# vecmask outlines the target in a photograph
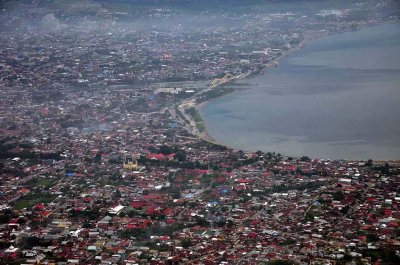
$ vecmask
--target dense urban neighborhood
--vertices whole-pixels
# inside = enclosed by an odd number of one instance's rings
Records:
[[[12,1],[0,1],[2,7],[0,19],[0,235],[0,264],[318,264],[400,264],[400,161],[351,161],[281,155],[273,150],[269,152],[235,150],[216,142],[208,134],[195,105],[247,86],[234,84],[235,79],[265,73],[268,67],[279,67],[277,60],[306,44],[309,39],[365,26],[400,19],[395,1],[350,1],[338,9],[274,12],[252,9],[236,13],[221,10],[215,13],[204,11],[194,15],[190,31],[181,20],[188,21],[180,9],[113,6],[100,1],[76,1],[67,7],[63,6],[67,1],[22,1],[17,5]],[[133,15],[149,22],[148,29],[129,21]],[[108,27],[100,27],[105,20]]]

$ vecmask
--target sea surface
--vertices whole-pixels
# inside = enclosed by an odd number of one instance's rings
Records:
[[[246,151],[256,151],[275,152],[291,156],[301,156],[305,155],[315,158],[340,159],[400,159],[400,23],[388,23],[361,29],[357,31],[336,34],[311,41],[302,49],[281,60],[277,68],[267,70],[266,74],[240,81],[248,85],[250,89],[236,92],[209,102],[201,107],[200,111],[206,123],[209,135],[229,146]]]

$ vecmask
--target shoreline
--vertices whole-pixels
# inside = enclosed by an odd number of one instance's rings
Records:
[[[250,73],[245,79],[256,77],[262,75],[264,75],[266,70],[270,68],[279,67],[275,65],[293,53],[298,51],[304,48],[310,41],[327,36],[330,34],[324,33],[325,34],[312,35],[302,41],[295,47],[290,49],[279,56],[270,62],[265,65],[259,72],[254,74]],[[209,134],[209,131],[205,121],[200,112],[200,108],[210,102],[224,96],[237,92],[242,89],[235,88],[230,92],[222,95],[212,99],[206,100],[200,103],[195,103],[193,106],[200,115],[204,125],[204,131],[196,133],[195,136],[200,139],[208,142],[214,144],[222,146],[232,150],[238,149],[221,142],[216,139]],[[196,124],[190,115],[188,118],[190,122],[189,126],[191,126],[193,131],[198,131],[196,127],[194,129],[191,123]],[[219,88],[225,85],[233,84],[236,80],[230,82],[219,85],[213,89]],[[255,151],[250,151],[242,150],[248,152],[257,152]],[[341,31],[336,33],[342,33]],[[250,87],[245,89],[251,89]],[[195,95],[195,99],[197,98]]]
[[[258,71],[249,74],[246,79],[266,74],[265,73],[268,68],[277,67],[276,64],[287,57],[295,52],[299,51],[306,47],[310,42],[321,38],[338,34],[346,33],[354,31],[358,31],[365,28],[370,27],[376,26],[381,24],[390,23],[388,22],[374,22],[372,23],[367,23],[360,25],[359,29],[353,30],[350,29],[346,30],[342,30],[334,32],[329,32],[325,31],[321,32],[311,32],[307,34],[304,34],[305,38],[299,44],[294,47],[289,49],[269,62],[262,68]],[[192,126],[191,124],[195,124],[197,123],[192,123],[193,119],[189,114],[190,124],[186,124],[190,126],[196,137],[207,142],[225,147],[232,150],[239,150],[239,149],[228,145],[216,139],[210,135],[208,127],[204,119],[200,114],[204,127],[204,131],[201,132],[197,130],[197,126]],[[200,113],[200,109],[206,104],[218,98],[235,92],[242,89],[235,88],[230,92],[226,93],[214,98],[208,99],[197,104],[195,101],[202,92],[194,96],[192,100],[192,107],[195,108],[198,113]],[[217,89],[230,84],[234,84],[237,80],[233,80],[231,81],[217,86],[213,89]],[[364,159],[334,159],[334,160],[357,161],[367,161]],[[377,161],[399,161],[396,159],[387,160],[377,159]],[[258,150],[242,150],[248,152],[255,152]],[[298,157],[288,154],[284,154],[283,156]],[[179,105],[183,103],[182,102],[177,104]]]

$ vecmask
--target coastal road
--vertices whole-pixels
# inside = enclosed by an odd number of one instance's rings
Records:
[[[212,143],[216,143],[216,141],[210,137],[205,133],[200,132],[195,121],[193,120],[191,116],[186,114],[185,111],[188,107],[192,107],[196,108],[196,100],[200,94],[206,93],[212,90],[219,89],[217,88],[229,82],[224,82],[215,87],[207,86],[203,89],[201,89],[188,98],[178,102],[165,108],[170,112],[172,116],[178,119],[184,126],[187,131],[198,138]],[[251,74],[251,71],[237,76],[228,81],[231,82],[236,80],[245,78]],[[177,108],[182,116],[175,112]],[[165,109],[161,110],[165,112]],[[265,67],[269,67],[268,65]]]

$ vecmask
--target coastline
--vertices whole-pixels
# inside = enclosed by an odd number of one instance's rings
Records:
[[[255,77],[260,75],[264,75],[267,69],[275,67],[280,67],[276,65],[276,64],[293,53],[298,51],[304,48],[310,41],[330,35],[324,32],[324,33],[315,34],[311,34],[306,38],[300,42],[297,46],[290,49],[286,51],[276,58],[270,62],[265,65],[262,69],[260,69],[259,73],[251,73],[245,78],[247,79]],[[205,121],[203,117],[201,117],[203,121],[204,127],[204,132],[199,132],[195,126],[194,128],[190,125],[193,131],[198,132],[194,135],[200,139],[208,142],[214,144],[226,147],[226,148],[234,150],[235,148],[224,143],[216,139],[209,134],[208,128]],[[230,92],[222,95],[212,99],[206,100],[200,103],[195,103],[193,106],[199,114],[200,112],[200,108],[213,100],[217,99],[224,96],[234,93],[242,89],[235,88]],[[235,83],[236,80],[216,86],[214,89],[220,88],[220,87]],[[187,117],[190,122],[190,124],[196,124],[192,118],[188,115]],[[335,33],[341,33],[340,31]],[[251,89],[250,87],[245,89]]]
[[[354,31],[356,30],[347,29],[333,32],[324,31],[322,32],[311,32],[307,34],[304,34],[304,38],[298,45],[283,52],[275,58],[266,64],[264,67],[249,74],[246,78],[256,77],[264,74],[265,71],[269,68],[275,67],[277,62],[279,62],[295,52],[301,50],[307,46],[311,42],[317,39],[325,37],[348,32]],[[192,127],[192,133],[198,138],[211,143],[223,146],[230,149],[238,149],[228,145],[216,139],[210,135],[208,127],[202,116],[201,118],[203,119],[202,123],[204,124],[204,131],[201,132],[196,130],[196,126]],[[192,97],[191,103],[192,103],[191,107],[195,108],[200,114],[200,110],[205,104],[210,102],[215,99],[240,90],[241,89],[233,88],[233,91],[226,93],[215,98],[208,99],[199,103],[196,103],[196,98],[197,100],[204,90],[197,94]],[[369,27],[371,27],[382,24],[388,23],[390,22],[375,22],[373,23],[367,23],[360,25],[361,27],[357,28],[356,31]],[[231,81],[217,86],[213,89],[219,89],[224,86],[235,83],[236,79]],[[355,161],[363,161],[366,159],[360,159],[356,160],[352,159],[344,159],[342,160]],[[245,150],[251,152],[255,152],[258,150]],[[284,156],[293,156],[288,153]]]

